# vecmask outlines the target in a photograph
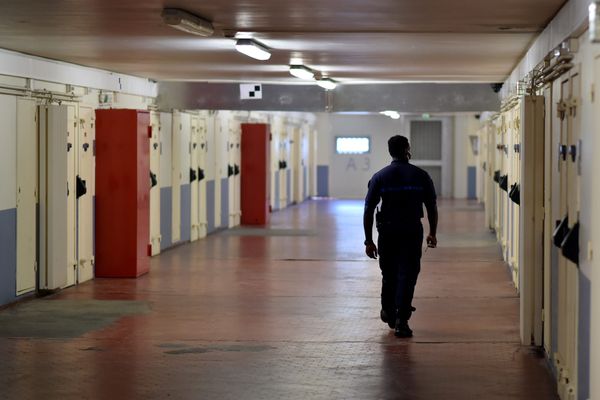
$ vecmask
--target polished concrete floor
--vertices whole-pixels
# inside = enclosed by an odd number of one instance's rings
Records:
[[[416,333],[412,339],[398,339],[379,319],[379,292],[380,276],[377,263],[364,257],[360,201],[317,200],[274,213],[270,229],[236,229],[215,234],[193,244],[177,247],[152,260],[151,273],[136,280],[101,279],[62,291],[59,295],[27,302],[0,312],[0,399],[484,399],[556,399],[553,380],[543,358],[533,349],[518,345],[518,299],[491,233],[483,228],[483,212],[477,205],[465,202],[443,202],[440,207],[439,248],[425,252],[414,305],[418,308],[410,323]]]

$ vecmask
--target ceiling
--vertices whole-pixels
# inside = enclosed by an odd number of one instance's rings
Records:
[[[112,0],[3,0],[0,4],[0,47],[34,55],[160,80],[281,82],[292,83],[300,81],[289,75],[287,66],[292,62],[300,62],[343,83],[401,82],[405,81],[450,82],[499,82],[506,78],[534,39],[564,4],[565,0],[291,0],[214,0],[210,1]],[[212,38],[204,38],[184,33],[163,24],[160,13],[164,7],[182,8],[212,21],[217,31]],[[232,36],[237,32],[246,32],[272,49],[272,58],[267,61],[256,61],[235,51]]]

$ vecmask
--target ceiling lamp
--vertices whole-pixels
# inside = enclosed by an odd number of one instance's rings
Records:
[[[337,84],[335,81],[329,78],[322,78],[318,80],[317,81],[317,85],[327,90],[332,90],[336,88]]]
[[[165,24],[169,25],[174,28],[189,33],[206,37],[212,36],[214,32],[214,28],[211,22],[181,9],[169,8],[165,8],[162,13],[162,17]]]
[[[271,55],[267,48],[253,39],[238,39],[236,43],[236,50],[250,57],[255,59],[264,61],[270,59]]]
[[[290,74],[298,78],[308,80],[313,80],[314,78],[314,72],[310,69],[306,67],[303,65],[290,65],[290,69],[289,70]]]
[[[398,112],[389,110],[390,111],[383,111],[379,113],[383,115],[384,115],[396,120],[400,118],[400,114]]]

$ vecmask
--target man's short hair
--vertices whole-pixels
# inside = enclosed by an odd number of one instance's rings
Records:
[[[407,151],[410,147],[409,140],[405,137],[400,135],[396,135],[391,137],[388,141],[388,148],[390,155],[394,158],[400,158],[405,157]]]

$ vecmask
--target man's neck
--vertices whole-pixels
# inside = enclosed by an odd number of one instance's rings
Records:
[[[409,161],[410,160],[406,157],[399,158],[393,157],[393,161],[403,163],[408,163]]]

